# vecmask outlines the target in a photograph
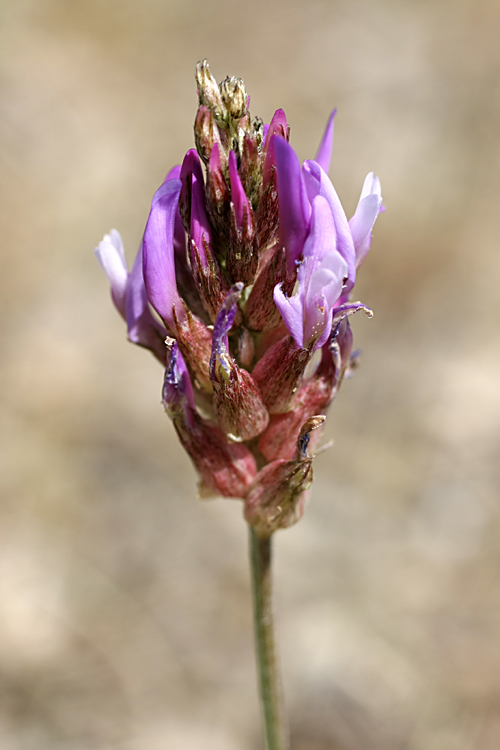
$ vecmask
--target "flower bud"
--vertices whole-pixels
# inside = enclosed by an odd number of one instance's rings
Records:
[[[257,269],[259,258],[255,230],[255,222],[253,210],[244,190],[238,173],[235,154],[232,150],[229,155],[229,172],[231,188],[230,221],[230,242],[226,262],[226,267],[233,281],[241,281],[248,285],[253,282]]]
[[[236,77],[226,77],[220,85],[220,95],[228,116],[234,120],[240,120],[246,112],[247,95],[245,91],[244,83],[243,79]]]
[[[218,255],[222,255],[229,241],[230,191],[224,175],[220,156],[221,150],[218,143],[214,143],[207,166],[206,174],[207,178],[206,183],[206,206],[210,221],[214,229],[215,251]]]
[[[182,188],[181,195],[184,199],[184,220],[189,222],[189,253],[193,277],[204,309],[213,323],[227,292],[228,287],[212,249],[212,231],[205,208],[205,193],[202,169],[197,153],[193,150],[186,155],[181,172]]]
[[[170,358],[165,375],[162,400],[166,410],[172,420],[180,440],[200,475],[199,491],[201,496],[206,497],[214,494],[229,497],[244,497],[256,473],[255,461],[248,448],[240,444],[231,444],[216,426],[202,419],[195,409],[193,393],[188,370],[176,342],[169,338]]]
[[[315,373],[297,392],[294,402],[294,409],[282,414],[275,414],[271,416],[269,426],[259,439],[259,450],[269,462],[279,459],[290,460],[294,453],[296,442],[300,433],[302,425],[313,415],[325,414],[333,395],[334,386],[339,372],[339,367],[328,345],[323,346],[321,361]]]
[[[305,369],[312,356],[311,350],[297,347],[292,337],[287,336],[269,349],[266,353],[257,363],[252,373],[254,380],[260,391],[270,414],[284,413],[293,408],[294,396]]]
[[[281,316],[275,304],[273,295],[275,287],[279,284],[286,294],[292,294],[295,280],[287,277],[285,250],[275,243],[265,250],[260,257],[258,273],[245,306],[244,314],[247,327],[251,330],[261,332],[268,331],[278,327],[282,321]]]
[[[303,514],[307,490],[311,485],[313,476],[312,467],[313,456],[308,455],[310,432],[323,424],[326,417],[319,415],[309,418],[303,425],[297,440],[295,456],[289,461],[280,460],[271,462],[257,474],[245,498],[244,515],[248,523],[252,525],[259,536],[268,537],[278,529],[286,528],[297,522]]]
[[[261,192],[262,172],[262,160],[260,150],[260,146],[262,139],[262,129],[255,130],[256,125],[261,128],[261,122],[253,120],[251,132],[244,135],[242,140],[240,152],[240,163],[239,172],[244,190],[249,200],[254,207],[258,204]]]
[[[196,69],[196,77],[199,101],[200,105],[204,105],[214,112],[215,119],[219,121],[225,121],[227,114],[226,107],[222,99],[219,87],[215,79],[210,72],[207,60],[198,63]]]
[[[247,371],[239,367],[229,353],[228,336],[237,312],[237,303],[244,285],[239,282],[232,287],[217,317],[213,332],[212,354],[210,364],[210,375],[213,387],[213,406],[220,428],[233,440],[250,440],[263,432],[269,421],[269,415],[253,378]]]
[[[212,393],[212,386],[209,374],[209,365],[211,353],[211,332],[204,323],[191,312],[182,299],[178,306],[174,307],[173,313],[177,340],[180,350],[188,365],[196,386],[208,393]]]
[[[221,154],[225,156],[226,150],[222,143],[227,143],[227,137],[223,139],[220,131],[215,121],[214,113],[203,104],[198,110],[195,122],[194,129],[195,141],[196,149],[200,157],[206,165],[209,161],[210,155],[215,144],[219,145]]]

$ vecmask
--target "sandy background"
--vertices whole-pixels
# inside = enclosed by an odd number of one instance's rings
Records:
[[[294,145],[302,159],[313,156],[330,109],[338,106],[332,176],[349,215],[354,210],[364,175],[372,169],[380,176],[387,210],[377,223],[373,248],[358,280],[359,297],[376,311],[374,320],[354,320],[356,343],[363,351],[361,370],[345,385],[330,415],[328,431],[336,446],[317,460],[313,501],[300,524],[277,538],[277,603],[294,750],[497,750],[500,746],[500,553],[499,549],[500,313],[500,6],[493,0],[389,0],[208,2],[183,0],[3,0],[0,5],[1,420],[0,523],[0,748],[8,750],[259,750],[260,734],[253,659],[245,528],[237,501],[197,502],[194,474],[159,403],[162,372],[151,356],[128,344],[92,250],[106,230],[119,228],[131,260],[142,235],[151,197],[168,169],[191,147],[196,100],[193,66],[206,56],[216,77],[242,75],[252,99],[252,112],[268,121],[277,106],[287,111]]]

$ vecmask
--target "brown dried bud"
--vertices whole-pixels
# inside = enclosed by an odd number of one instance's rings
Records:
[[[199,101],[200,105],[204,105],[214,112],[215,118],[219,121],[224,121],[227,115],[227,111],[222,99],[219,87],[215,79],[210,72],[207,60],[198,63],[196,67],[196,77]]]
[[[267,465],[256,476],[245,499],[244,516],[248,523],[252,525],[259,536],[268,537],[278,529],[290,527],[301,518],[304,510],[307,489],[311,486],[313,477],[312,462],[314,457],[307,454],[311,431],[322,425],[325,419],[324,415],[317,415],[308,419],[302,427],[296,445],[295,457],[290,461],[278,460]]]
[[[219,86],[220,94],[223,104],[229,117],[235,120],[240,120],[246,112],[246,106],[247,96],[244,85],[243,79],[236,77],[226,77]]]
[[[214,113],[206,105],[201,105],[198,110],[194,127],[195,143],[197,152],[202,160],[207,165],[212,151],[215,144],[218,144],[221,157],[223,159],[224,169],[227,165],[227,160],[226,151],[220,131],[215,121]],[[227,142],[227,138],[223,139]]]

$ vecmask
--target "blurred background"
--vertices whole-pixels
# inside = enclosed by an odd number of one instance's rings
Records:
[[[303,0],[242,2],[225,0],[2,0],[0,7],[1,320],[0,623],[0,747],[5,750],[257,750],[261,745],[255,678],[245,529],[239,501],[197,501],[194,472],[160,406],[161,369],[148,353],[129,345],[92,249],[112,226],[121,230],[130,262],[136,253],[155,189],[193,143],[192,128],[197,102],[193,68],[206,56],[217,79],[241,75],[252,98],[251,111],[269,121],[276,107],[284,107],[291,125],[291,141],[301,158],[313,157],[330,110],[338,106],[332,177],[349,216],[354,212],[364,176],[373,169],[380,177],[387,211],[377,222],[371,253],[359,277],[357,296],[376,311],[372,321],[360,316],[352,322],[363,363],[331,409],[326,436],[335,446],[316,460],[313,499],[301,523],[276,537],[276,591],[286,695],[295,750],[497,750],[500,746],[500,552],[499,547],[500,313],[500,5],[494,0]]]

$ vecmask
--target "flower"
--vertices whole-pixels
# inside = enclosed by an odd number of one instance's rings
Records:
[[[200,495],[216,494],[244,499],[244,516],[261,537],[294,523],[301,516],[312,477],[313,449],[318,444],[328,406],[337,393],[345,374],[353,367],[350,315],[359,310],[372,314],[362,303],[349,301],[358,270],[370,247],[374,222],[382,208],[380,181],[371,173],[366,178],[355,213],[349,221],[328,175],[332,153],[335,110],[330,116],[315,159],[300,163],[289,141],[290,132],[284,111],[278,108],[268,125],[249,115],[249,101],[242,78],[229,77],[217,85],[205,60],[197,66],[198,109],[193,130],[196,149],[189,150],[180,165],[173,168],[155,193],[139,251],[129,274],[120,234],[114,229],[99,243],[95,253],[110,282],[113,303],[126,323],[130,341],[151,350],[166,367],[162,395],[164,407],[199,476]],[[315,351],[320,363],[308,374]]]

